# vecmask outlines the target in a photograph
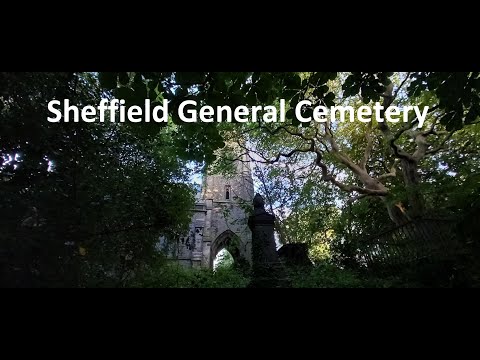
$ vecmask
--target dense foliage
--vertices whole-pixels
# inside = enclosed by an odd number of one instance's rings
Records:
[[[268,209],[276,215],[276,229],[280,243],[307,243],[316,267],[301,274],[291,273],[293,286],[476,286],[480,277],[475,260],[478,253],[480,178],[480,72],[411,72],[407,73],[369,72],[337,73],[333,72],[122,72],[78,73],[8,73],[0,72],[0,265],[2,286],[194,286],[246,287],[248,276],[224,268],[215,273],[189,271],[166,265],[154,250],[160,235],[176,236],[184,231],[189,222],[195,189],[190,180],[194,171],[213,164],[217,171],[227,171],[239,154],[232,149],[240,149],[251,159],[256,188],[265,198]],[[425,219],[448,220],[455,224],[455,237],[461,244],[453,257],[441,262],[429,257],[429,264],[405,263],[400,280],[386,273],[367,273],[360,254],[361,243],[376,238],[381,232]],[[168,123],[50,123],[46,121],[48,101],[67,98],[78,106],[97,105],[102,97],[126,99],[126,106],[141,105],[146,97],[156,104],[166,99],[170,102]],[[357,111],[360,106],[379,102],[384,106],[430,106],[424,126],[420,128],[414,114],[407,123],[380,123],[376,117],[369,123],[299,122],[292,109],[305,98],[313,104],[303,109],[304,115],[311,114],[315,105],[350,105]],[[178,118],[176,109],[186,99],[196,100],[198,104],[240,106],[279,105],[281,99],[287,100],[286,123],[185,123]],[[408,249],[424,242],[435,245],[439,240],[431,234],[413,234]],[[371,277],[382,276],[388,280],[371,283]],[[438,281],[426,277],[433,272],[440,274]]]
[[[3,107],[0,113],[0,155],[3,160],[0,182],[0,216],[2,223],[0,235],[0,248],[2,252],[2,280],[9,286],[120,286],[136,268],[152,258],[159,234],[173,234],[181,232],[189,221],[188,210],[193,204],[193,190],[187,183],[188,178],[185,163],[176,156],[175,143],[171,134],[175,129],[166,128],[154,138],[143,138],[132,134],[129,128],[108,123],[100,124],[69,123],[53,124],[46,122],[46,105],[51,99],[65,97],[78,104],[98,104],[102,92],[95,77],[91,74],[38,73],[32,74],[2,74],[0,81]]]
[[[142,272],[128,285],[133,287],[152,288],[243,288],[247,287],[250,281],[250,277],[237,269],[229,267],[228,268],[220,267],[214,272],[208,269],[189,269],[177,264],[166,264],[160,261],[157,265]]]

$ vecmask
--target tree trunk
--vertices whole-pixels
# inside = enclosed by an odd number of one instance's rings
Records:
[[[392,201],[392,199],[388,197],[381,197],[387,209],[390,218],[396,225],[402,225],[414,219],[421,217],[424,213],[424,199],[418,185],[419,185],[420,181],[418,173],[418,162],[408,159],[402,159],[401,164],[405,187],[407,194],[407,207],[400,201]]]
[[[402,159],[401,164],[404,179],[405,187],[407,192],[408,208],[408,214],[410,218],[414,219],[423,216],[424,212],[424,198],[418,186],[420,182],[418,171],[418,165],[417,161]]]
[[[407,223],[412,220],[411,219],[409,215],[408,215],[404,206],[401,202],[393,202],[387,197],[383,197],[381,198],[387,209],[390,219],[397,225],[402,225]]]
[[[399,201],[393,202],[389,195],[380,197],[385,205],[389,215],[390,219],[397,225],[402,225],[411,221],[411,217],[407,213],[405,206]],[[388,193],[387,187],[381,182],[377,179],[372,178],[366,171],[357,171],[356,174],[360,181],[364,184],[366,188],[373,190],[383,191]]]

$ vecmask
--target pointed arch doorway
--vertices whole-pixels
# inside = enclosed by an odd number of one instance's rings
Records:
[[[212,270],[214,267],[214,262],[218,254],[221,250],[226,249],[232,256],[235,263],[238,263],[242,258],[240,250],[241,242],[240,244],[240,239],[236,234],[229,230],[226,230],[215,239],[212,243],[210,251],[210,257],[209,266]]]

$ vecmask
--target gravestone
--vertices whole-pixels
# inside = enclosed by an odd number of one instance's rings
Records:
[[[303,243],[292,243],[283,245],[278,251],[279,258],[287,267],[305,267],[309,268],[313,266],[311,261],[308,256],[308,248],[307,244]]]
[[[256,194],[253,201],[254,209],[254,214],[249,217],[248,224],[252,232],[252,279],[249,287],[285,287],[289,286],[283,266],[280,261],[276,249],[274,234],[274,228],[275,216],[266,212],[264,205],[264,201],[261,195]]]

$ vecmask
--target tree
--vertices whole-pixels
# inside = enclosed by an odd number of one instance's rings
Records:
[[[277,228],[283,242],[308,242],[317,246],[360,236],[369,237],[392,223],[399,224],[434,214],[440,216],[461,215],[475,208],[479,192],[480,72],[415,72],[409,73],[365,72],[342,73],[330,72],[190,72],[12,73],[0,72],[0,250],[3,284],[10,286],[123,286],[156,261],[155,247],[160,234],[175,238],[189,224],[194,190],[189,183],[192,163],[201,167],[217,163],[217,169],[223,170],[239,159],[230,144],[240,148],[257,164],[258,183],[278,221]],[[155,105],[166,98],[170,103],[169,121],[165,123],[48,123],[47,105],[50,100],[68,98],[74,106],[98,105],[100,98],[125,98],[127,106],[142,105],[146,97]],[[387,124],[376,119],[370,124],[326,123],[300,123],[293,110],[303,99],[310,99],[313,106],[303,107],[304,115],[310,115],[316,105],[350,105],[355,108],[378,101],[385,107],[415,105],[430,107],[422,129],[413,115],[407,123]],[[177,108],[184,100],[195,100],[199,106],[279,105],[280,98],[287,101],[286,123],[183,123],[178,117]]]
[[[142,136],[131,127],[109,123],[50,123],[46,121],[48,114],[46,106],[50,100],[67,98],[77,106],[97,105],[101,97],[112,96],[99,87],[96,74],[86,73],[0,73],[0,144],[0,154],[2,161],[0,168],[0,217],[1,221],[0,248],[5,277],[2,284],[8,286],[121,286],[142,267],[152,262],[156,258],[155,246],[161,234],[176,236],[188,226],[193,200],[193,188],[188,184],[189,176],[185,161],[176,156],[175,125],[161,127],[155,137]]]
[[[244,150],[250,154],[255,153],[265,163],[273,164],[288,158],[303,158],[297,162],[300,167],[310,161],[316,178],[330,183],[345,192],[354,194],[356,198],[375,196],[382,200],[392,221],[399,225],[425,214],[425,206],[421,188],[421,176],[418,165],[425,159],[452,145],[457,131],[478,122],[480,79],[479,72],[449,73],[401,73],[375,72],[337,73],[329,72],[295,73],[139,73],[134,76],[145,82],[137,81],[138,94],[142,94],[146,83],[149,88],[153,87],[171,102],[172,119],[190,139],[187,149],[200,148],[207,163],[215,160],[214,151],[224,145],[222,138],[228,130],[236,132],[237,139],[242,135],[250,140],[251,146]],[[304,114],[311,114],[314,106],[321,104],[328,106],[347,104],[357,107],[382,99],[384,109],[392,105],[430,105],[426,126],[420,130],[416,117],[411,117],[406,125],[399,123],[391,125],[375,121],[364,127],[358,126],[356,130],[349,124],[315,123],[300,123],[294,115],[293,108],[303,99],[310,99],[313,105],[304,109]],[[288,121],[280,125],[273,123],[260,123],[236,124],[235,129],[229,124],[213,124],[206,126],[183,124],[177,119],[176,106],[186,99],[195,99],[200,107],[204,104],[237,106],[242,105],[278,104],[278,99],[285,99],[289,102]],[[121,77],[126,75],[110,73],[111,87],[117,87],[117,92],[122,89]],[[401,197],[398,190],[400,186],[404,190]]]
[[[271,164],[281,162],[286,165],[285,158],[294,158],[298,168],[304,168],[308,163],[312,164],[312,176],[332,184],[345,192],[356,194],[356,200],[368,196],[377,196],[384,202],[390,218],[398,225],[425,215],[425,206],[422,191],[419,164],[425,159],[458,143],[458,138],[470,130],[457,134],[463,123],[458,124],[458,116],[454,127],[445,118],[449,119],[445,109],[435,93],[426,91],[410,98],[404,88],[411,85],[412,74],[396,74],[392,79],[396,82],[379,88],[383,93],[368,91],[373,85],[362,90],[359,95],[344,97],[355,93],[354,85],[355,73],[348,76],[341,74],[333,80],[328,79],[327,85],[317,86],[322,73],[312,74],[302,74],[301,89],[292,101],[292,107],[302,99],[310,99],[314,105],[320,103],[330,106],[336,104],[351,105],[358,108],[362,104],[371,100],[372,96],[383,97],[383,105],[385,109],[395,102],[400,106],[411,105],[430,105],[430,112],[427,118],[427,125],[420,129],[414,116],[406,125],[398,124],[389,125],[385,122],[370,123],[365,126],[340,123],[334,124],[330,121],[323,123],[296,124],[293,118],[291,123],[281,124],[251,124],[245,132],[253,145],[246,151],[255,153],[263,162]],[[475,152],[474,142],[468,142],[462,151]],[[379,74],[378,79],[379,84],[387,84],[386,75]],[[477,110],[473,104],[465,117]],[[471,127],[473,122],[470,118],[465,120],[466,126]],[[313,108],[307,108],[305,113],[311,112]],[[478,77],[477,73],[471,76]]]

